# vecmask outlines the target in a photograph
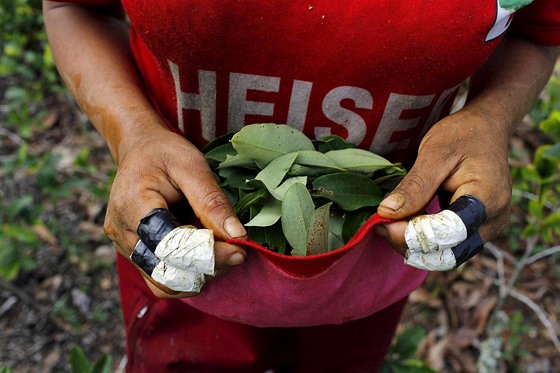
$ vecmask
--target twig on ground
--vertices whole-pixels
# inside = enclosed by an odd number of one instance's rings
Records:
[[[502,250],[497,246],[489,242],[485,244],[485,248],[490,251],[497,261],[497,270],[498,274],[499,286],[500,299],[504,299],[508,294],[505,294],[506,288],[505,273],[504,262],[504,258],[505,254],[509,254]]]
[[[487,249],[495,256],[501,255],[502,256],[510,262],[515,264],[516,260],[514,256],[508,252],[503,250],[496,245],[491,242],[488,242],[483,246]]]
[[[8,130],[2,127],[0,127],[0,136],[3,136],[9,139],[17,145],[19,146],[23,145],[25,141],[19,136],[15,133]]]
[[[492,324],[497,313],[501,308],[507,296],[511,296],[525,304],[535,313],[550,335],[556,349],[560,354],[560,341],[553,324],[539,305],[526,296],[515,289],[514,286],[524,267],[550,255],[560,252],[560,246],[556,246],[545,250],[535,255],[531,255],[535,248],[538,241],[538,237],[533,237],[526,240],[526,248],[523,257],[517,261],[513,256],[492,243],[487,243],[485,246],[488,250],[496,259],[497,263],[498,279],[491,279],[494,285],[498,286],[500,295],[500,299],[492,315],[487,323]],[[504,266],[504,256],[515,265],[515,270],[506,284]],[[478,272],[484,277],[484,273]]]
[[[506,295],[512,290],[518,278],[526,264],[526,260],[530,257],[535,248],[538,241],[538,237],[534,236],[536,237],[531,237],[526,239],[526,247],[523,256],[516,264],[514,273],[511,276],[507,284],[507,290]]]
[[[528,265],[533,263],[548,256],[553,255],[557,253],[560,253],[560,246],[556,246],[547,249],[537,254],[531,256],[525,260],[525,265]]]
[[[514,188],[513,190],[512,188],[512,194],[513,196],[517,196],[530,200],[538,201],[539,199],[537,195],[529,192],[519,190]],[[547,201],[545,203],[544,201],[544,206],[550,209],[554,209],[554,205]]]
[[[516,299],[520,301],[526,305],[533,310],[538,317],[541,322],[545,327],[549,333],[555,347],[560,355],[560,341],[557,334],[553,324],[548,317],[541,307],[529,298],[523,294],[514,289],[511,289],[509,294]]]

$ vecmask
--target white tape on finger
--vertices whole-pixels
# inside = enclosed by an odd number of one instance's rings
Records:
[[[168,264],[162,261],[153,269],[152,278],[156,281],[175,291],[188,292],[194,292],[199,293],[201,290],[205,282],[204,274],[179,269]]]
[[[215,275],[214,239],[212,231],[207,229],[198,229],[192,226],[183,226],[174,229],[165,236],[156,247],[155,254],[161,261],[154,269],[152,273],[152,278],[157,281],[175,291],[199,292],[206,281],[204,275]]]
[[[405,261],[405,263],[416,268],[431,271],[444,271],[452,269],[456,267],[456,259],[451,249],[447,249],[425,254],[423,253],[413,253],[409,254]]]
[[[463,222],[457,214],[449,210],[444,210],[437,214],[418,216],[409,221],[405,233],[405,238],[408,248],[405,263],[418,268],[433,271],[440,271],[452,269],[456,266],[456,259],[451,249],[456,246],[467,238],[467,230]]]
[[[165,236],[156,247],[155,253],[161,260],[174,267],[181,269],[209,275],[214,275],[214,267],[215,263],[214,252],[214,239],[212,231],[207,229],[198,229],[192,226],[183,226],[174,229]]]

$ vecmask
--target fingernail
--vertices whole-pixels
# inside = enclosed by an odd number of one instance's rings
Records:
[[[404,206],[405,202],[405,198],[402,194],[398,193],[393,193],[381,202],[380,207],[390,210],[397,212],[395,211],[397,211]]]
[[[228,263],[231,266],[235,266],[241,264],[245,261],[245,257],[243,254],[239,253],[234,253],[234,254],[230,256]]]
[[[226,232],[231,238],[235,238],[245,236],[247,233],[244,227],[238,219],[234,216],[229,216],[224,222],[224,228]]]

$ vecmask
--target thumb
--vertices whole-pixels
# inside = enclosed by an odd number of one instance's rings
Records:
[[[215,236],[220,240],[224,241],[230,238],[244,237],[247,233],[244,227],[237,217],[231,205],[219,186],[214,177],[207,164],[199,164],[199,166],[188,170],[188,175],[197,175],[194,177],[184,177],[176,178],[179,187],[183,192],[196,215],[205,227],[213,230]]]
[[[444,161],[434,162],[432,157],[422,157],[420,154],[417,160],[413,167],[399,184],[380,204],[378,208],[378,212],[381,217],[397,220],[405,219],[416,214],[424,209],[429,203],[444,180],[450,175],[451,171],[450,166],[445,164]]]

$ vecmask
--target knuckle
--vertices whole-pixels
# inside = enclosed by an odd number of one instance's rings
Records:
[[[105,234],[111,241],[115,241],[117,239],[119,231],[117,227],[108,220],[107,219],[104,223],[103,228]]]
[[[230,209],[230,205],[229,202],[225,196],[221,191],[216,190],[209,193],[203,198],[202,202],[203,208],[210,212],[219,212]]]
[[[398,189],[405,190],[406,195],[410,197],[414,197],[417,193],[422,194],[429,189],[427,184],[423,177],[417,173],[411,172],[403,181],[403,182]]]

